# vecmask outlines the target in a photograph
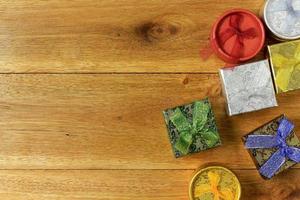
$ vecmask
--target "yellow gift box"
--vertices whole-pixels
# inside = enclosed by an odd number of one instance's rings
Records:
[[[190,183],[189,192],[189,199],[192,200],[239,200],[241,196],[241,186],[239,181],[235,174],[228,169],[220,166],[210,166],[205,168],[199,169],[194,175]]]
[[[268,47],[269,52],[272,71],[274,79],[275,87],[277,93],[285,92],[293,90],[300,89],[300,40],[286,42],[269,46]]]

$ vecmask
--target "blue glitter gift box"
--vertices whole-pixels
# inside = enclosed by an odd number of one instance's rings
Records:
[[[300,162],[300,142],[298,138],[295,133],[294,125],[285,115],[281,115],[273,120],[258,128],[249,134],[243,137],[244,146],[248,150],[254,161],[256,165],[261,176],[266,179],[270,179],[274,176]]]

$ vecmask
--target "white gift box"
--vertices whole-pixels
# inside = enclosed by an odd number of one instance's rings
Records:
[[[220,69],[220,75],[223,89],[223,93],[227,104],[227,111],[230,116],[248,112],[250,112],[277,106],[277,102],[271,74],[270,67],[268,60],[263,60],[257,62],[241,65],[230,68],[226,68]]]
[[[277,38],[281,40],[292,40],[300,38],[300,0],[266,0],[266,1],[262,10],[262,16],[268,28],[273,34]]]

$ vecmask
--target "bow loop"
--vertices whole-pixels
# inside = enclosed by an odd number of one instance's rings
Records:
[[[293,161],[297,163],[300,163],[300,149],[298,148],[293,147],[289,147],[289,150],[285,153],[287,153],[287,157]]]
[[[234,14],[230,16],[229,22],[230,26],[238,31],[240,31],[240,27],[243,20],[243,15],[239,14]]]
[[[242,37],[244,37],[246,39],[255,39],[253,38],[257,37],[257,33],[255,29],[256,28],[248,28],[250,29],[246,29],[244,32],[240,33]]]
[[[195,195],[197,197],[201,197],[203,194],[208,193],[212,193],[214,197],[214,200],[220,200],[221,197],[222,199],[223,200],[232,200],[234,199],[234,195],[232,191],[230,189],[226,188],[220,188],[219,186],[221,179],[220,175],[216,173],[212,172],[208,172],[207,176],[210,183],[210,186],[204,185],[200,185],[200,186],[196,188]]]
[[[184,132],[189,131],[191,130],[191,126],[190,124],[179,108],[176,108],[176,109],[173,114],[170,118],[171,122],[175,125],[176,129],[180,132]]]
[[[284,118],[280,121],[279,126],[277,132],[277,134],[281,139],[285,141],[285,140],[291,133],[294,128],[294,124],[290,122],[290,121],[285,118]]]
[[[208,177],[211,185],[213,189],[214,188],[217,188],[219,184],[220,180],[221,179],[219,175],[210,171],[208,173]]]
[[[207,121],[209,110],[209,108],[204,102],[198,101],[194,103],[193,114],[193,126],[195,130],[200,131],[202,130],[205,125]]]

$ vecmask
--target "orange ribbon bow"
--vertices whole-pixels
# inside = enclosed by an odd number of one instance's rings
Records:
[[[205,194],[208,193],[212,193],[214,197],[214,200],[234,200],[234,195],[232,191],[228,188],[223,188],[219,187],[219,185],[221,178],[217,173],[209,172],[208,173],[208,180],[209,178],[210,185],[204,184],[196,187],[195,191],[195,195],[196,197],[200,197]]]

